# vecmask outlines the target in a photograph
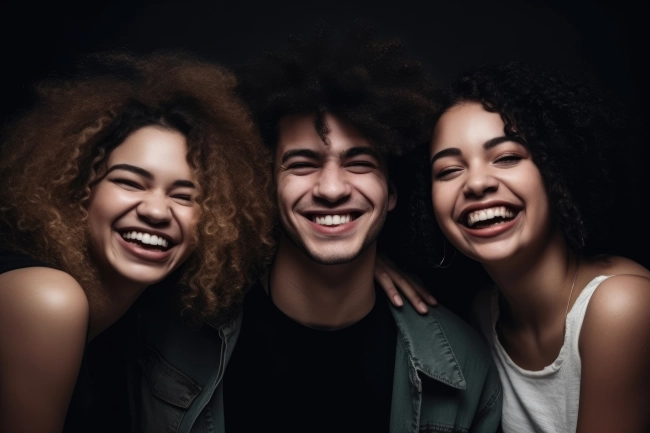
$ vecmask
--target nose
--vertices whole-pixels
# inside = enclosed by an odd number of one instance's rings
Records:
[[[168,199],[167,195],[161,192],[152,191],[145,195],[139,204],[136,209],[138,216],[150,224],[157,225],[167,223],[172,219],[171,209],[168,203]]]
[[[471,170],[463,186],[463,193],[467,196],[481,197],[490,192],[495,192],[498,188],[499,184],[498,180],[487,171],[479,170]]]
[[[313,195],[328,201],[329,202],[336,202],[350,195],[351,191],[351,187],[349,183],[344,169],[335,164],[326,164],[322,169],[313,190]]]

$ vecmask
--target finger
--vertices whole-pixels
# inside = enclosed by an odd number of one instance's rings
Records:
[[[396,273],[388,271],[391,278],[393,284],[397,286],[401,292],[407,299],[415,308],[419,313],[423,314],[427,313],[428,309],[422,298],[414,288],[412,284],[401,274]]]
[[[402,296],[406,296],[409,301],[419,313],[424,314],[429,310],[416,290],[413,288],[411,283],[404,278],[405,274],[403,274],[391,260],[384,256],[377,256],[375,267],[375,274],[381,274],[384,281],[392,287],[398,286]],[[423,292],[427,293],[425,289],[421,287]]]
[[[393,305],[399,307],[403,307],[403,301],[394,285],[392,280],[386,272],[382,270],[375,268],[375,279],[386,294]]]
[[[404,274],[404,276],[419,295],[423,299],[431,306],[434,306],[438,305],[437,299],[429,292],[429,290],[425,288],[423,283],[416,275],[410,274]]]

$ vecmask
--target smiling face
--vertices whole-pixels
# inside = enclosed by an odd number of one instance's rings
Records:
[[[193,199],[195,188],[192,173],[186,159],[187,149],[185,137],[178,132],[148,125],[133,132],[109,156],[107,174],[93,187],[88,213],[89,227],[103,279],[109,281],[124,281],[146,286],[159,282],[187,259],[193,250],[193,231],[199,210]]]
[[[388,211],[393,209],[396,203],[396,196],[389,187],[385,163],[374,147],[353,128],[331,115],[325,115],[325,121],[328,127],[327,144],[320,138],[314,126],[314,115],[294,115],[283,118],[280,125],[275,157],[275,174],[279,211],[284,234],[303,252],[315,261],[322,264],[334,264],[347,263],[355,259],[370,245],[374,243],[383,225]]]
[[[445,236],[464,254],[485,264],[497,262],[531,252],[545,244],[556,229],[552,219],[549,201],[540,172],[527,149],[515,139],[506,137],[504,131],[505,126],[500,114],[486,111],[479,102],[462,102],[452,107],[442,115],[436,126],[430,148],[432,177],[432,197],[435,217]]]

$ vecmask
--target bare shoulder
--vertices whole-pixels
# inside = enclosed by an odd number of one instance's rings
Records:
[[[603,432],[608,431],[647,432],[650,425],[647,406],[650,396],[650,327],[646,324],[650,313],[650,278],[633,274],[618,274],[610,277],[599,285],[589,302],[579,338],[579,348],[581,363],[580,405],[578,419],[578,432]]]
[[[31,431],[50,432],[61,431],[82,360],[86,341],[89,309],[86,295],[75,279],[65,272],[43,267],[31,267],[9,271],[0,275],[0,431]]]
[[[60,320],[67,323],[78,322],[85,327],[89,311],[87,298],[83,290],[73,277],[63,271],[44,267],[30,267],[10,271],[0,275],[0,325],[10,321],[14,324],[18,321],[25,323],[35,319],[40,323],[54,325]]]
[[[638,339],[650,341],[650,329],[647,325],[647,319],[650,315],[650,277],[631,274],[618,274],[610,277],[601,283],[593,295],[588,306],[581,334],[581,341],[588,340],[592,337],[596,340],[602,342],[609,338],[633,342]]]

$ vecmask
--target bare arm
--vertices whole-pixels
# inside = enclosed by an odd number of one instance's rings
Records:
[[[400,307],[404,304],[399,292],[403,294],[419,313],[424,314],[428,311],[427,303],[431,306],[437,305],[436,299],[418,282],[416,278],[401,271],[391,260],[384,256],[378,254],[375,264],[375,279],[383,289],[390,300],[395,306]]]
[[[602,283],[591,299],[581,332],[579,345],[582,362],[581,387],[577,433],[621,432],[630,433],[650,432],[650,343],[650,327],[647,322],[650,315],[650,279],[633,275],[618,275]]]
[[[48,433],[61,431],[82,360],[85,344],[88,320],[88,306],[87,299],[82,289],[72,277],[64,272],[47,268],[36,267],[14,270],[0,275],[0,432]]]

